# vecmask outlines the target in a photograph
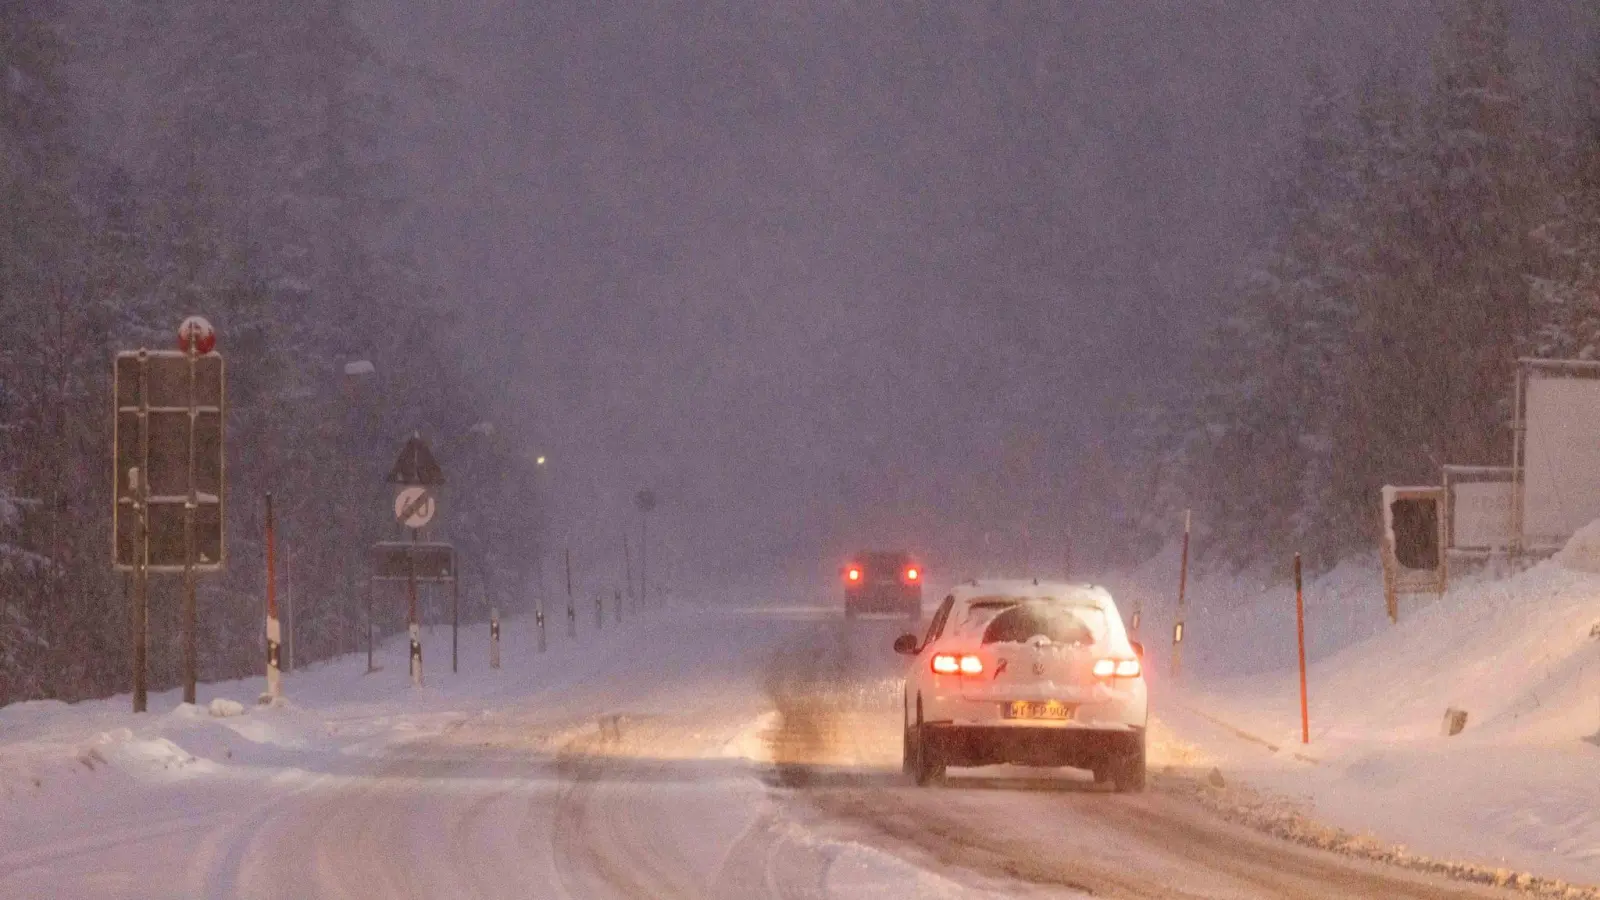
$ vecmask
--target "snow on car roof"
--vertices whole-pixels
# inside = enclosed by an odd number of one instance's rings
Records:
[[[957,587],[952,591],[958,602],[969,604],[1012,601],[1023,599],[1046,599],[1109,610],[1114,608],[1114,602],[1106,588],[1091,584],[1015,579],[972,580]]]

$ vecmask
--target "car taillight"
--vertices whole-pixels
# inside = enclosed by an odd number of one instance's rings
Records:
[[[1124,659],[1120,660],[1108,659],[1100,659],[1095,661],[1093,668],[1093,674],[1097,677],[1105,678],[1116,677],[1129,678],[1138,677],[1142,671],[1139,661],[1135,659]]]
[[[920,572],[917,568],[913,567],[907,569],[905,575],[907,581],[914,582],[920,578]]]
[[[982,660],[977,656],[969,654],[960,655],[950,654],[936,654],[932,661],[932,669],[936,674],[951,675],[980,675],[984,670]]]
[[[848,581],[853,582],[859,582],[862,574],[859,568],[852,567],[847,570],[846,576]]]

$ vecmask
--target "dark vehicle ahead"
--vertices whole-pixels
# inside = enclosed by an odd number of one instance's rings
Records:
[[[841,572],[845,590],[845,616],[851,619],[862,613],[896,613],[905,615],[914,621],[920,619],[922,595],[923,569],[909,554],[902,551],[872,551],[855,554]]]

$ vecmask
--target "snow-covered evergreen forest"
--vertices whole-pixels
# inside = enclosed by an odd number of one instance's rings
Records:
[[[401,185],[389,143],[391,91],[425,77],[378,57],[341,0],[258,3],[73,3],[54,0],[0,2],[0,676],[0,703],[32,697],[81,698],[127,688],[130,664],[127,584],[110,566],[111,355],[126,348],[176,348],[174,327],[186,314],[203,313],[217,326],[229,369],[227,569],[200,582],[200,677],[234,677],[260,669],[263,651],[263,496],[272,490],[298,608],[296,662],[302,664],[363,644],[364,546],[386,537],[387,469],[413,428],[432,438],[454,484],[451,530],[468,567],[500,578],[466,583],[465,615],[481,618],[492,593],[503,606],[533,558],[532,462],[504,429],[484,428],[486,386],[465,375],[471,345],[436,299],[437,287],[396,237],[420,211]],[[178,578],[152,579],[151,683],[158,690],[178,681]],[[348,379],[345,366],[370,361],[373,375]]]
[[[1510,465],[1514,362],[1517,357],[1600,358],[1600,56],[1592,53],[1571,71],[1551,66],[1516,39],[1507,0],[1463,0],[1446,5],[1430,59],[1375,57],[1347,79],[1313,71],[1297,149],[1279,180],[1272,237],[1239,264],[1239,276],[1223,297],[1219,324],[1208,337],[1190,388],[1148,420],[1146,478],[1159,484],[1155,530],[1170,537],[1176,510],[1192,503],[1208,558],[1228,565],[1284,564],[1297,549],[1321,567],[1377,547],[1378,488],[1386,484],[1438,484],[1443,464]]]

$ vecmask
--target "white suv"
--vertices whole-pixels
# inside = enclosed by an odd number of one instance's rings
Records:
[[[915,658],[907,674],[904,696],[904,769],[922,786],[941,777],[947,766],[1022,765],[1091,769],[1097,782],[1111,781],[1118,792],[1144,789],[1147,693],[1141,665],[1142,647],[1129,639],[1110,592],[1098,586],[1030,581],[972,581],[958,587],[939,606],[921,643],[912,633],[895,640],[895,651]]]

